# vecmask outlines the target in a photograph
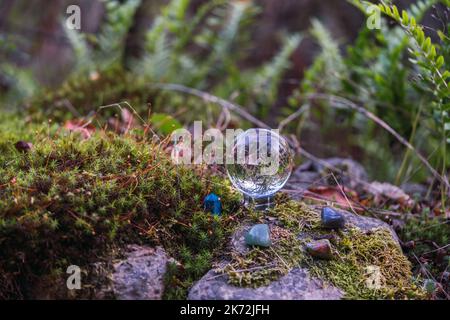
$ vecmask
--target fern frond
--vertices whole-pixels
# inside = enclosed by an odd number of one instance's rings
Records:
[[[410,16],[416,17],[415,18],[417,22],[422,20],[426,13],[431,7],[439,2],[439,0],[420,0],[415,3],[414,2],[406,12]]]
[[[75,63],[74,70],[80,71],[83,70],[88,70],[92,68],[94,63],[92,53],[86,40],[85,35],[80,32],[80,31],[63,27],[66,37],[70,44],[73,50]]]
[[[202,21],[207,15],[209,13],[214,9],[223,6],[227,3],[227,0],[211,0],[201,5],[199,9],[198,9],[193,17],[185,21],[185,24],[183,28],[183,32],[177,37],[177,42],[175,46],[177,51],[180,52],[188,43],[190,41],[195,38],[194,35],[194,30],[199,26]]]
[[[180,52],[186,43],[187,37],[182,36],[185,32],[185,26],[187,22],[187,10],[191,0],[171,0],[167,6],[162,9],[161,13],[155,20],[153,25],[146,35],[146,55],[142,61],[136,65],[135,71],[142,74],[143,73],[154,81],[162,81],[164,76],[168,76],[175,68],[179,57],[182,53]]]
[[[104,69],[123,57],[125,42],[125,37],[131,25],[134,14],[141,0],[130,0],[122,5],[116,0],[104,0],[106,15],[105,21],[98,36],[91,35],[90,38],[95,45],[91,47],[87,40],[87,36],[79,31],[63,27],[65,34],[74,52],[75,64],[73,71],[75,73],[91,72],[94,69]]]
[[[319,20],[315,19],[312,22],[311,34],[315,39],[321,48],[321,52],[312,67],[306,75],[302,84],[303,91],[309,91],[313,87],[318,85],[321,87],[326,87],[331,92],[340,90],[341,82],[337,75],[344,77],[347,72],[345,66],[342,56],[340,52],[338,43],[333,38],[329,32]]]
[[[100,34],[97,38],[98,49],[95,53],[96,55],[94,59],[99,64],[106,66],[122,58],[124,51],[126,35],[133,21],[134,14],[140,3],[140,0],[129,0],[123,4],[119,4],[118,0],[104,0],[106,12],[106,17],[104,25],[101,30]]]
[[[412,61],[420,66],[421,75],[427,82],[431,84],[431,92],[436,99],[430,104],[434,111],[437,112],[444,139],[444,143],[450,143],[449,135],[450,131],[450,122],[447,109],[450,107],[450,82],[447,82],[450,77],[450,73],[446,68],[446,59],[443,55],[439,54],[440,47],[432,43],[431,38],[426,36],[422,26],[416,23],[416,19],[405,11],[400,12],[395,5],[380,4],[379,7],[382,12],[396,21],[405,31],[409,35],[414,39],[415,44],[411,51],[413,57]],[[444,154],[446,152],[444,147]]]
[[[299,34],[295,34],[286,38],[280,52],[268,64],[264,65],[255,77],[253,88],[260,93],[264,93],[265,99],[267,99],[269,105],[275,102],[275,100],[278,95],[278,90],[280,82],[285,71],[289,68],[290,64],[289,59],[301,42],[303,37]]]
[[[246,10],[249,8],[250,4],[249,2],[239,1],[233,1],[229,6],[229,18],[225,22],[224,27],[220,33],[219,40],[215,43],[214,48],[214,52],[215,58],[219,58],[225,56],[230,48],[239,30],[240,23],[244,17]]]
[[[382,12],[392,18],[401,25],[404,30],[416,41],[416,47],[414,49],[413,54],[416,59],[421,59],[421,61],[417,61],[422,68],[430,71],[429,78],[435,85],[437,90],[445,96],[449,97],[449,92],[448,90],[449,86],[446,81],[447,76],[444,77],[444,70],[441,70],[445,63],[444,56],[437,54],[438,50],[436,45],[433,44],[430,37],[426,37],[422,26],[418,25],[416,19],[403,10],[401,14],[395,5],[390,6],[384,4],[380,4],[379,7]]]

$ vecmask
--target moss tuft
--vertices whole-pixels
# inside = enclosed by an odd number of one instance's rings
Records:
[[[228,264],[218,271],[228,275],[230,284],[247,287],[257,287],[267,285],[272,281],[277,279],[281,276],[286,274],[293,268],[299,264],[303,255],[300,244],[293,233],[284,229],[275,226],[271,228],[272,246],[268,248],[253,247],[247,254],[231,253],[232,262]]]
[[[387,299],[394,298],[399,299],[423,297],[421,292],[413,283],[410,262],[403,254],[399,246],[392,237],[389,230],[380,227],[367,234],[357,229],[351,229],[340,233],[340,238],[336,246],[336,258],[331,261],[324,261],[314,260],[309,257],[303,261],[313,275],[327,280],[344,291],[347,298],[356,299]]]
[[[98,131],[88,141],[75,134],[69,133],[52,124],[27,124],[13,116],[2,114],[0,121],[0,147],[3,151],[0,155],[0,275],[0,298],[32,297],[30,290],[38,280],[74,264],[88,270],[91,263],[102,261],[116,248],[131,243],[144,243],[164,246],[169,253],[183,264],[190,262],[181,253],[180,247],[186,247],[197,259],[187,273],[191,280],[200,276],[211,263],[215,250],[221,247],[236,221],[229,213],[238,214],[238,195],[222,177],[214,175],[203,168],[173,165],[164,145],[145,138],[131,135],[119,136],[110,132]],[[210,191],[219,194],[223,200],[224,217],[218,218],[203,211],[202,200]],[[34,143],[33,149],[26,153],[17,151],[13,144],[21,139]]]

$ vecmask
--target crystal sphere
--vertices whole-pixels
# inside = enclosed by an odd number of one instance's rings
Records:
[[[293,154],[286,140],[273,130],[259,129],[250,129],[235,137],[231,150],[231,155],[228,155],[226,166],[228,176],[235,188],[251,199],[255,200],[267,198],[273,196],[276,192],[282,188],[289,178],[293,167]]]

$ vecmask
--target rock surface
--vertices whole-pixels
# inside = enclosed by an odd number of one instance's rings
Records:
[[[358,215],[351,212],[345,211],[340,209],[339,211],[344,217],[346,222],[346,226],[355,227],[360,229],[365,232],[370,232],[374,229],[379,228],[385,228],[389,230],[394,240],[399,244],[399,239],[397,235],[393,229],[387,223],[376,218]]]
[[[217,275],[214,270],[210,270],[202,279],[193,286],[189,293],[188,299],[191,300],[337,300],[343,298],[343,292],[332,286],[326,286],[322,281],[310,277],[307,270],[300,268],[296,268],[291,270],[288,274],[273,282],[270,285],[257,288],[243,288],[230,285],[228,283],[226,275]]]
[[[164,290],[164,276],[168,262],[172,261],[161,247],[153,248],[135,245],[131,245],[126,255],[126,259],[114,264],[114,271],[112,275],[112,286],[115,297],[121,300],[161,300]]]
[[[237,287],[228,283],[228,276],[225,274],[220,274],[215,271],[218,269],[212,269],[196,283],[194,284],[189,293],[188,299],[195,300],[226,300],[233,299],[240,300],[244,299],[255,300],[283,300],[287,299],[296,300],[327,300],[340,299],[344,296],[344,292],[328,283],[324,283],[321,279],[314,278],[310,276],[308,270],[301,268],[294,268],[286,275],[266,286],[254,288]],[[374,218],[361,216],[343,210],[339,210],[346,220],[346,227],[356,227],[365,232],[370,232],[377,228],[385,228],[390,230],[393,238],[398,242],[397,234],[386,223]],[[245,243],[245,235],[251,227],[250,225],[244,225],[237,229],[230,239],[230,250],[234,251],[240,254],[245,254],[249,250]],[[321,207],[314,207],[320,217]],[[227,261],[221,263],[225,265]]]
[[[368,176],[363,166],[351,159],[343,158],[329,158],[320,163],[311,161],[307,161],[296,169],[293,173],[285,188],[287,189],[296,190],[298,193],[293,196],[297,199],[302,191],[314,186],[335,185],[336,182],[330,172],[333,172],[334,177],[338,180],[340,184],[352,189],[358,189],[368,180]]]

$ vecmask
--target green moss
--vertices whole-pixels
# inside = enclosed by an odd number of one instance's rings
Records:
[[[60,87],[43,89],[24,103],[24,113],[32,117],[34,121],[46,121],[50,119],[61,123],[76,118],[91,116],[95,116],[95,121],[102,127],[117,128],[110,121],[120,113],[120,109],[116,105],[121,102],[123,108],[126,104],[131,107],[139,114],[139,124],[143,118],[147,122],[164,122],[156,118],[163,116],[176,115],[176,122],[180,121],[189,124],[195,121],[209,121],[211,116],[219,116],[221,109],[205,102],[197,97],[170,91],[161,90],[150,86],[153,81],[125,70],[120,65],[112,65],[107,68],[98,70],[90,74],[75,74],[63,82]],[[161,132],[165,130],[153,127]]]
[[[183,263],[187,262],[180,253],[180,247],[185,246],[195,256],[202,256],[202,262],[195,265],[187,274],[192,279],[196,279],[211,262],[214,251],[221,247],[232,227],[236,222],[229,213],[238,214],[238,196],[222,177],[213,175],[203,168],[178,166],[173,164],[163,144],[158,144],[145,137],[129,135],[119,136],[109,132],[99,131],[88,140],[84,140],[76,134],[69,133],[54,125],[27,124],[11,115],[2,115],[0,121],[0,147],[3,151],[0,156],[0,275],[0,296],[5,298],[30,296],[29,290],[34,282],[58,270],[65,270],[70,263],[83,267],[106,258],[113,248],[130,243],[142,243],[163,245],[171,255]],[[202,200],[210,191],[220,195],[223,201],[224,217],[219,219],[203,211]],[[13,144],[19,140],[31,141],[34,146],[30,152],[24,153],[16,150]]]
[[[152,91],[148,87],[143,79],[124,70],[121,66],[114,65],[104,70],[99,70],[89,75],[80,74],[76,74],[63,82],[61,86],[55,89],[42,90],[25,104],[27,113],[33,116],[33,120],[51,118],[57,121],[67,120],[80,115],[85,117],[88,113],[98,111],[98,107],[120,102],[125,101],[143,111],[147,110],[147,104],[151,102]],[[105,116],[111,116],[118,111],[117,109],[110,112],[107,110],[101,115]]]
[[[275,217],[287,228],[292,230],[296,232],[300,232],[304,230],[319,229],[320,225],[320,215],[317,214],[317,212],[307,205],[301,202],[295,201],[285,201],[278,199],[279,203],[269,214]]]
[[[122,136],[100,130],[84,141],[78,134],[69,133],[53,123],[27,123],[16,116],[3,113],[0,117],[0,247],[0,297],[5,298],[34,296],[29,289],[44,279],[55,279],[71,264],[77,264],[87,270],[92,270],[92,263],[110,259],[127,243],[141,243],[164,246],[170,255],[179,261],[179,265],[171,265],[165,279],[167,299],[181,299],[186,297],[189,287],[227,253],[225,249],[229,236],[241,223],[264,222],[262,212],[240,209],[239,195],[233,191],[227,179],[199,167],[174,166],[164,144],[155,142],[142,134],[132,133]],[[246,254],[232,253],[230,264],[222,268],[234,285],[255,287],[268,284],[298,266],[308,267],[312,274],[325,279],[345,291],[347,298],[400,298],[421,297],[421,293],[411,281],[410,264],[386,229],[378,229],[366,234],[357,229],[335,232],[321,229],[319,212],[304,204],[279,195],[276,207],[266,214],[275,218],[282,224],[271,228],[273,244],[271,248],[251,248]],[[314,260],[302,250],[305,243],[318,236],[331,233],[336,259],[329,261]],[[202,200],[209,191],[221,195],[224,211],[222,218],[203,212]],[[379,266],[382,277],[382,288],[377,290],[367,288],[366,266]],[[30,152],[18,152],[13,144],[20,140],[32,142],[34,146]],[[89,296],[93,292],[88,290],[76,296]]]
[[[281,228],[272,227],[271,231],[272,239],[272,246],[269,248],[264,248],[252,247],[247,254],[232,253],[231,257],[232,261],[218,271],[228,274],[230,283],[238,286],[253,287],[257,287],[269,284],[272,281],[277,279],[281,276],[286,274],[301,261],[302,253],[300,244],[293,233]]]
[[[416,261],[425,259],[427,263],[416,263],[414,270],[415,273],[421,274],[430,279],[433,274],[435,279],[440,279],[443,274],[449,269],[450,261],[450,250],[447,246],[450,241],[450,222],[443,215],[437,216],[427,208],[420,214],[405,215],[403,218],[405,223],[399,235],[404,243],[413,244],[412,248],[406,252],[411,261]],[[446,297],[441,291],[438,295],[442,294],[442,298]],[[443,286],[445,291],[446,284],[444,280]],[[443,248],[438,251],[437,248]],[[449,287],[450,283],[446,286]]]
[[[231,262],[220,270],[229,276],[229,282],[235,285],[255,287],[266,285],[284,275],[298,265],[309,269],[311,274],[324,280],[343,290],[346,298],[355,299],[424,298],[423,292],[417,288],[413,282],[410,262],[403,254],[398,244],[392,237],[389,230],[382,228],[373,230],[367,233],[355,228],[336,232],[321,228],[320,221],[320,213],[301,203],[280,198],[276,207],[266,214],[276,218],[281,223],[282,227],[272,226],[271,231],[273,245],[269,248],[252,248],[246,253],[235,253],[231,255]],[[329,261],[314,259],[303,250],[306,243],[325,234],[331,236],[332,248],[335,258]],[[370,286],[368,282],[370,277],[370,269],[375,267],[380,273],[379,287]],[[249,212],[253,222],[261,222],[263,217],[260,213]]]

